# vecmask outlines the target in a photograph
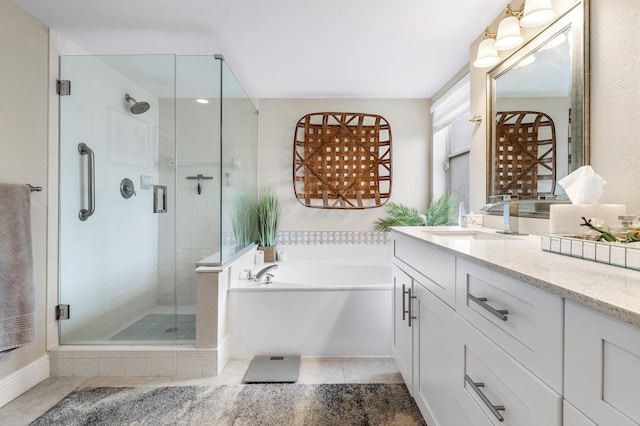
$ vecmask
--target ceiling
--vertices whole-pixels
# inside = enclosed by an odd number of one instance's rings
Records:
[[[134,54],[145,53],[208,54],[221,53],[250,96],[254,98],[430,98],[469,62],[469,46],[504,9],[510,0],[169,0],[10,0],[28,13],[73,41],[92,54]]]

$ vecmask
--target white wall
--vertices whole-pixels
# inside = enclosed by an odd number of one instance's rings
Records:
[[[46,310],[46,280],[47,160],[47,75],[48,35],[47,28],[7,1],[0,0],[0,58],[2,58],[3,100],[0,104],[0,183],[28,183],[44,187],[44,192],[34,192],[31,197],[31,220],[34,262],[34,275],[36,306],[36,339],[34,343],[0,356],[0,380],[33,362],[45,354]]]
[[[637,71],[640,67],[640,56],[636,50],[640,41],[637,24],[640,19],[640,3],[636,0],[591,0],[591,29],[590,33],[591,53],[590,61],[591,65],[591,164],[597,173],[603,176],[607,183],[601,203],[627,203],[629,213],[636,214],[640,213],[640,191],[636,190],[640,172],[637,159],[638,143],[640,137],[640,103],[637,98],[640,93],[640,81],[637,77]],[[472,145],[471,182],[471,208],[476,210],[485,203],[486,193],[486,119],[473,130]],[[486,118],[485,76],[487,71],[471,66],[471,115],[478,114]],[[566,10],[574,2],[570,0],[560,0],[553,3],[556,11]],[[480,35],[470,47],[470,58],[475,59],[478,45],[484,36]],[[492,31],[496,29],[502,15],[491,24]],[[527,30],[526,34],[529,38],[533,33]]]
[[[592,0],[591,28],[591,162],[595,171],[603,176],[607,183],[601,203],[626,203],[630,214],[640,214],[640,192],[637,187],[640,177],[640,170],[638,158],[640,139],[640,80],[637,73],[640,68],[640,55],[638,51],[640,36],[638,25],[640,21],[640,2],[636,0]]]
[[[392,186],[391,201],[402,203],[423,210],[428,206],[430,184],[429,155],[431,135],[430,124],[429,101],[425,99],[268,99],[260,101],[259,136],[260,187],[275,187],[283,208],[279,231],[372,231],[374,220],[385,215],[381,208],[358,210],[331,210],[305,207],[296,200],[293,188],[293,146],[295,126],[300,118],[309,113],[334,111],[339,112],[361,112],[381,115],[390,123],[392,135]]]

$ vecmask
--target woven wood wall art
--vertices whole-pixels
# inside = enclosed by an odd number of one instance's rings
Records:
[[[554,194],[556,182],[556,136],[554,123],[550,116],[542,112],[524,111],[505,111],[496,113],[496,128],[495,185],[495,195],[509,194],[522,199],[535,198],[539,195]]]
[[[382,206],[388,201],[391,191],[391,169],[392,140],[390,124],[380,115],[357,113],[325,112],[308,114],[300,119],[295,127],[293,158],[293,183],[296,196],[299,202],[308,207],[330,209],[364,209]]]

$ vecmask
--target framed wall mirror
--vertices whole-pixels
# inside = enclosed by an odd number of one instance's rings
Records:
[[[581,166],[589,163],[589,85],[588,0],[582,0],[507,58],[487,74],[487,153],[487,195],[492,196],[508,194],[522,201],[543,199],[560,202],[566,195],[557,181]]]

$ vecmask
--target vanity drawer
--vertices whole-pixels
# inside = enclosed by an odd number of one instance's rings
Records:
[[[460,365],[456,382],[455,397],[460,407],[471,421],[470,425],[513,425],[550,426],[562,424],[562,397],[538,378],[469,324],[462,322],[460,335],[464,341],[459,345],[455,360]],[[493,412],[491,406],[497,406]]]
[[[422,279],[418,276],[414,277],[425,287],[439,298],[450,306],[454,308],[455,300],[455,271],[456,259],[454,255],[444,252],[444,250],[432,247],[428,243],[416,240],[412,238],[394,234],[393,248],[394,252],[394,256],[410,266],[426,279]]]
[[[562,298],[543,291],[515,279],[464,260],[459,258],[456,275],[456,304],[458,313],[558,392],[562,392],[563,328],[563,303]]]

